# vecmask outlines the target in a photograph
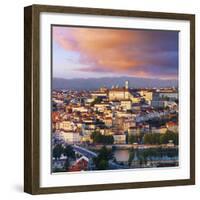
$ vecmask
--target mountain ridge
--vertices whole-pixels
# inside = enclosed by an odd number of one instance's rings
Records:
[[[177,87],[178,85],[178,80],[172,79],[174,80],[170,80],[154,79],[150,78],[132,77],[125,76],[121,77],[113,77],[93,78],[75,78],[71,79],[57,78],[53,78],[52,81],[52,89],[74,89],[78,90],[85,89],[97,89],[103,86],[110,88],[117,85],[120,87],[124,86],[125,82],[125,81],[129,81],[129,86],[132,88],[149,88],[158,87],[156,88],[165,87]]]

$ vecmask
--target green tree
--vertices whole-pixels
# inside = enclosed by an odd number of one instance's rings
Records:
[[[128,138],[128,143],[132,144],[137,142],[137,137],[133,135],[129,135]]]
[[[156,149],[150,148],[148,149],[146,149],[141,152],[142,156],[146,159],[149,157],[154,157],[158,156],[158,153]]]
[[[172,131],[167,131],[165,134],[161,135],[160,139],[160,143],[162,144],[166,144],[171,140],[172,140],[174,144],[178,145],[178,133],[170,132]]]
[[[102,135],[100,132],[96,131],[91,134],[91,139],[92,139],[94,143],[101,144],[106,144],[104,145],[109,144],[113,144],[114,140],[113,136],[111,135]]]
[[[141,164],[146,163],[146,161],[143,155],[142,154],[138,156],[140,157],[138,157],[140,165],[143,165]]]
[[[67,171],[68,171],[70,165],[69,160],[70,159],[66,159],[65,163],[64,164],[64,170]]]
[[[53,149],[53,156],[56,160],[60,158],[62,153],[63,153],[63,146],[61,144],[57,144]]]
[[[96,97],[98,98],[95,98],[93,102],[92,101],[91,106],[95,106],[93,105],[98,104],[102,102],[102,99],[100,97]]]
[[[160,144],[160,134],[158,133],[152,133],[154,134],[149,133],[147,134],[145,134],[144,139],[144,143],[147,144]]]
[[[69,145],[65,146],[65,148],[63,150],[64,155],[70,158],[75,158],[75,153],[71,145]]]
[[[98,169],[101,170],[106,170],[108,167],[108,161],[107,160],[103,160],[103,159],[99,161],[98,165]]]
[[[111,158],[112,160],[113,154],[112,156],[112,151],[108,150],[104,145],[100,150],[98,156],[93,159],[95,165],[98,170],[103,170],[108,168],[109,164],[110,163],[108,163]]]
[[[97,131],[93,131],[95,132],[92,132],[91,136],[90,136],[94,143],[99,143],[99,142],[101,139],[101,133]]]
[[[130,167],[134,158],[134,153],[135,153],[133,148],[132,148],[129,153],[129,157],[128,162],[129,167]]]

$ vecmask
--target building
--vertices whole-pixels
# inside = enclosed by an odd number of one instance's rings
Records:
[[[113,123],[113,121],[112,117],[106,117],[103,119],[103,123],[104,122],[106,127],[112,127]]]
[[[117,116],[119,118],[128,118],[132,117],[132,114],[128,112],[122,111],[116,111],[115,116]]]
[[[140,103],[141,99],[141,95],[138,93],[133,91],[132,93],[131,91],[131,95],[130,98],[133,104],[134,103]]]
[[[138,136],[140,135],[140,131],[139,127],[133,126],[135,127],[129,127],[128,129],[128,133],[129,135]]]
[[[73,112],[88,112],[88,108],[87,108],[83,106],[73,106],[72,109]]]
[[[125,87],[119,88],[118,87],[114,87],[111,89],[110,89],[108,94],[109,98],[110,101],[117,100],[119,100],[130,99],[132,95],[131,94],[129,90],[129,84],[127,80],[125,83]]]
[[[131,95],[129,91],[125,88],[111,88],[113,89],[109,90],[109,99],[110,101],[115,100],[119,100],[130,99]]]
[[[140,90],[138,93],[140,94],[142,98],[144,98],[149,104],[152,100],[153,96],[153,92],[150,90]]]
[[[114,140],[114,144],[125,144],[126,142],[126,135],[124,134],[114,134],[113,136]]]
[[[132,127],[136,126],[136,123],[134,119],[132,118],[128,118],[130,119],[125,119],[123,123],[123,129],[124,131],[128,131],[129,128]]]
[[[178,132],[178,124],[175,122],[169,121],[171,122],[167,122],[166,125],[166,126],[168,130],[173,132],[176,133]]]
[[[133,103],[132,105],[132,109],[135,111],[140,111],[141,109],[141,104],[139,103]]]
[[[59,121],[60,120],[60,116],[59,112],[52,112],[52,123],[55,123]]]
[[[81,142],[87,142],[92,143],[93,141],[91,138],[91,134],[86,134],[81,137]]]
[[[84,121],[84,124],[82,126],[83,129],[90,129],[94,130],[96,127],[96,123],[93,121],[90,122]]]
[[[151,128],[151,132],[154,133],[165,134],[167,132],[167,128],[164,126],[160,126],[162,127],[153,127]]]
[[[152,107],[159,108],[163,108],[167,107],[168,104],[167,101],[159,100],[152,100],[151,105]]]
[[[158,91],[153,93],[153,98],[151,104],[154,107],[158,107],[163,108],[169,105],[170,106],[174,106],[176,105],[175,102],[169,102],[173,100],[174,101],[178,99],[178,92],[174,90],[170,89],[169,90],[165,89],[166,90],[162,89],[164,90],[158,90]]]
[[[175,100],[178,99],[178,93],[177,89],[173,88],[162,88],[164,89],[160,89],[159,92],[158,90],[160,98],[166,98],[171,100]]]
[[[98,103],[100,104],[96,104],[95,103],[94,108],[100,112],[104,112],[106,110],[108,110],[106,109],[110,106],[109,105],[108,103]]]
[[[52,112],[52,128],[54,129],[58,129],[59,124],[61,117],[60,119],[60,115],[59,112]]]
[[[151,102],[151,106],[157,108],[165,108],[167,105],[167,100],[162,98],[163,97],[161,97],[159,92],[154,92],[153,94],[153,98]]]
[[[77,160],[73,165],[69,167],[68,171],[70,172],[77,171],[83,171],[88,169],[89,165],[89,159],[87,157],[83,156]]]
[[[61,131],[60,133],[62,137],[66,143],[71,144],[79,143],[81,139],[81,138],[78,132],[70,131]]]
[[[161,98],[167,98],[175,100],[178,99],[178,93],[173,91],[171,92],[160,92],[159,95]]]
[[[70,130],[74,130],[74,124],[70,121],[62,121],[58,123],[58,127],[57,128],[61,130],[69,131]]]
[[[125,81],[125,89],[127,89],[128,91],[129,87],[129,81]]]
[[[95,130],[96,129],[88,128],[82,128],[82,133],[84,136],[89,135],[90,136]]]
[[[132,106],[132,101],[127,99],[128,100],[122,100],[120,101],[120,105],[123,110],[131,110]]]
[[[93,91],[91,94],[92,98],[94,99],[99,98],[104,99],[102,98],[107,98],[108,94],[107,89],[100,88],[100,90],[98,91]]]

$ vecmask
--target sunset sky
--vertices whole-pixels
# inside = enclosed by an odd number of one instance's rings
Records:
[[[161,79],[177,79],[178,73],[178,32],[173,31],[137,30],[114,29],[92,28],[70,27],[53,26],[52,32],[53,44],[52,54],[53,56],[53,77],[65,78],[69,78],[112,77],[127,76],[152,78]]]

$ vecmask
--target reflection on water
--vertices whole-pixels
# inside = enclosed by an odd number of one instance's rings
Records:
[[[115,158],[116,162],[120,163],[124,165],[129,165],[129,167],[134,167],[132,168],[139,167],[158,167],[173,166],[177,166],[178,164],[178,150],[172,149],[171,150],[167,149],[162,150],[158,149],[150,150],[126,150],[118,149],[113,151],[113,157]]]
[[[114,156],[116,160],[116,161],[121,162],[127,162],[129,158],[129,150],[115,150],[114,152]]]

